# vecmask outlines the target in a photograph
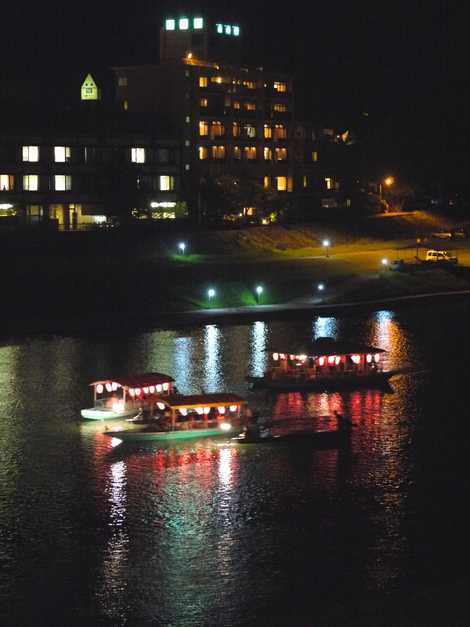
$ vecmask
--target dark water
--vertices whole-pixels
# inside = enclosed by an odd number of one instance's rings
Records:
[[[457,585],[467,574],[470,517],[467,513],[470,436],[468,404],[470,352],[469,309],[463,305],[374,312],[365,316],[309,319],[241,325],[210,325],[192,329],[88,339],[44,337],[3,344],[0,348],[0,619],[1,625],[331,625],[400,624],[397,607],[415,608],[413,599],[428,595],[430,616],[415,616],[411,624],[430,624],[436,604],[434,592]],[[311,416],[312,424],[328,425],[328,417],[335,409],[350,414],[355,425],[349,450],[316,451],[308,446],[282,445],[229,446],[215,440],[136,448],[117,446],[102,434],[103,425],[81,423],[78,411],[91,404],[88,383],[95,378],[155,370],[173,375],[182,392],[229,390],[247,395],[254,407],[277,416]],[[262,374],[267,343],[281,344],[321,335],[366,341],[387,349],[387,366],[412,365],[418,373],[393,379],[393,392],[367,390],[344,393],[281,394],[247,393],[244,374]]]

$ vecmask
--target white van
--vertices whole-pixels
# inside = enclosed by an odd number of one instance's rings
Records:
[[[457,257],[450,255],[449,251],[441,250],[428,250],[426,254],[425,262],[434,262],[457,263]]]

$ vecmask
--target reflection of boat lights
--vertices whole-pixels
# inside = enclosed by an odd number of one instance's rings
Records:
[[[236,405],[232,405],[229,407],[229,411],[232,412],[236,412],[238,408],[238,406]]]
[[[124,410],[124,403],[122,402],[114,402],[112,406],[112,410],[115,412],[120,412]]]
[[[96,390],[98,394],[102,394],[104,390],[104,388],[102,384],[100,384],[96,386]]]
[[[122,440],[119,439],[115,437],[112,437],[111,440],[111,445],[113,448],[121,444]]]
[[[225,407],[221,406],[222,407],[218,407],[218,410],[219,414],[225,414]]]
[[[202,415],[203,413],[203,408],[196,408],[196,413],[197,411],[198,415]]]
[[[230,423],[222,422],[220,425],[220,429],[225,432],[231,431],[232,427]]]

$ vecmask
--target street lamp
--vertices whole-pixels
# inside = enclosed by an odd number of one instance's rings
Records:
[[[394,184],[395,180],[393,176],[388,176],[383,180],[383,184],[387,187],[391,187]],[[383,199],[383,192],[382,181],[380,181],[379,184],[379,197],[380,203]]]
[[[181,242],[178,244],[178,248],[182,255],[184,255],[185,254],[186,244],[185,242]]]
[[[388,258],[382,258],[381,263],[383,267],[388,266],[389,262]]]
[[[323,290],[324,292],[325,287],[326,286],[322,283],[319,283],[317,287],[318,291],[322,292]]]
[[[264,290],[264,289],[261,285],[257,285],[255,289],[257,301],[258,305],[260,301],[260,298]]]
[[[209,300],[211,300],[215,297],[216,293],[216,290],[213,288],[209,288],[207,292],[207,293]]]
[[[326,257],[329,257],[329,253],[330,241],[331,240],[325,239],[322,244],[326,251]]]

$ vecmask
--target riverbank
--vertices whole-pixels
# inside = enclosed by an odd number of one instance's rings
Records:
[[[326,251],[318,238],[320,227],[298,227],[290,229],[265,227],[220,233],[207,233],[207,246],[183,255],[175,254],[176,246],[171,249],[166,237],[166,252],[158,246],[162,243],[162,233],[95,233],[82,238],[80,234],[62,234],[49,240],[37,240],[35,245],[27,246],[12,242],[2,250],[4,265],[9,264],[10,270],[3,277],[4,297],[0,315],[5,333],[65,332],[69,329],[86,333],[106,329],[138,328],[235,317],[271,317],[377,304],[456,295],[463,296],[470,287],[470,245],[465,241],[445,243],[445,248],[458,246],[459,266],[442,267],[414,264],[405,272],[390,271],[382,263],[382,258],[411,260],[424,249],[416,248],[416,240],[397,237],[403,221],[412,222],[412,216],[407,215],[389,223],[388,231],[397,239],[383,239],[366,230],[360,240],[343,230]],[[413,228],[423,230],[423,224],[436,225],[428,216],[417,216]],[[275,251],[266,249],[268,240],[282,242],[288,249]],[[237,252],[228,245],[228,241],[244,243]],[[201,244],[202,234],[194,236],[191,248]],[[228,249],[217,250],[210,242],[210,238]],[[433,243],[429,237],[425,247],[441,245]]]

